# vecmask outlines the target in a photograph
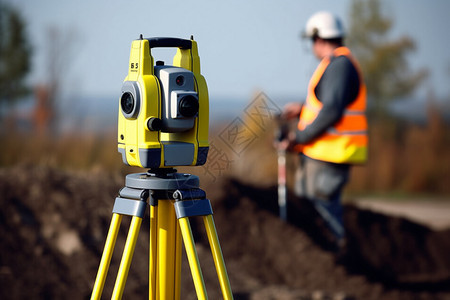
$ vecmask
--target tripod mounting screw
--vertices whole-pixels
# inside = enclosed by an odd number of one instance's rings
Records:
[[[193,188],[195,189],[185,189],[187,190],[180,189],[173,192],[173,197],[176,201],[187,200],[193,200],[206,199],[206,194],[204,190],[197,188]]]
[[[176,200],[182,200],[183,198],[182,193],[178,190],[176,190],[173,194],[173,198]]]

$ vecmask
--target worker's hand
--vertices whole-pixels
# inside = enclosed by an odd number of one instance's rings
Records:
[[[276,143],[276,148],[279,150],[289,151],[293,149],[296,144],[295,138],[295,134],[294,132],[290,132],[285,140],[284,138],[283,140]]]
[[[289,103],[284,106],[283,111],[281,115],[282,118],[288,120],[295,118],[298,118],[300,115],[301,110],[302,106],[300,103]]]

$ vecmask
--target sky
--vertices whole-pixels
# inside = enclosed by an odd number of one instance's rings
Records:
[[[62,36],[65,62],[59,71],[65,92],[83,96],[98,97],[118,97],[123,80],[127,74],[131,42],[142,34],[146,37],[171,37],[188,38],[193,35],[198,44],[202,73],[207,81],[211,100],[228,98],[248,100],[259,90],[276,99],[304,99],[307,84],[311,75],[318,63],[312,55],[306,43],[299,38],[308,18],[314,13],[321,10],[329,10],[342,18],[346,27],[351,0],[319,0],[312,1],[294,0],[270,1],[243,0],[217,1],[212,0],[166,1],[137,0],[133,1],[61,0],[2,0],[12,4],[20,10],[27,23],[27,31],[34,49],[33,60],[33,69],[29,79],[32,84],[45,83],[47,66],[49,62],[49,28],[57,29]],[[450,77],[450,41],[448,31],[450,27],[450,0],[404,0],[386,1],[382,2],[386,13],[394,22],[391,34],[393,38],[408,35],[417,42],[417,50],[408,56],[412,69],[427,68],[431,74],[423,88],[416,93],[419,97],[425,95],[430,88],[438,96],[450,95],[449,81]],[[152,54],[156,60],[163,60],[170,65],[174,49],[153,49]]]

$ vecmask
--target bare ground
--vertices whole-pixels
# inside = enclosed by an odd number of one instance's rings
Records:
[[[300,200],[290,203],[289,222],[284,224],[277,216],[276,188],[263,188],[246,185],[230,178],[205,187],[213,205],[214,215],[235,299],[450,299],[450,229],[436,230],[401,216],[393,216],[364,209],[347,204],[345,217],[348,236],[348,252],[338,257],[331,251],[326,229],[306,202]],[[0,234],[2,241],[0,248],[0,299],[85,299],[89,298],[110,220],[112,206],[118,191],[123,185],[123,178],[98,172],[80,173],[67,172],[52,168],[29,165],[0,170]],[[124,298],[146,299],[148,286],[148,220],[146,217],[142,227],[125,291]],[[194,218],[192,224],[210,299],[221,299],[202,224]],[[182,299],[196,299],[187,262],[183,258],[182,285]],[[120,256],[115,254],[105,289],[105,298],[111,291]],[[116,251],[120,252],[126,236],[128,224],[123,222]]]

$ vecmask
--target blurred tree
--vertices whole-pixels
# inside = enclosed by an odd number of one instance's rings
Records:
[[[369,107],[368,109],[369,117],[386,117],[387,104],[392,100],[410,95],[421,83],[427,77],[427,71],[423,69],[416,71],[410,70],[407,60],[407,54],[415,49],[415,43],[409,36],[403,36],[393,39],[389,39],[389,30],[391,30],[393,25],[393,21],[382,14],[382,0],[352,0],[350,11],[350,22],[347,43],[359,61],[367,84]]]
[[[19,13],[12,7],[0,1],[0,111],[15,103],[29,93],[30,91],[25,82],[25,78],[30,70],[31,61],[31,47],[26,37],[25,24]]]
[[[48,122],[45,125],[47,133],[53,134],[58,134],[64,114],[63,109],[64,99],[70,86],[73,86],[73,81],[70,80],[70,70],[77,55],[80,46],[78,33],[74,28],[68,29],[57,25],[53,25],[47,28],[46,36],[47,42],[44,50],[45,54],[46,76],[46,83],[44,87],[46,93],[46,109],[49,116]]]

